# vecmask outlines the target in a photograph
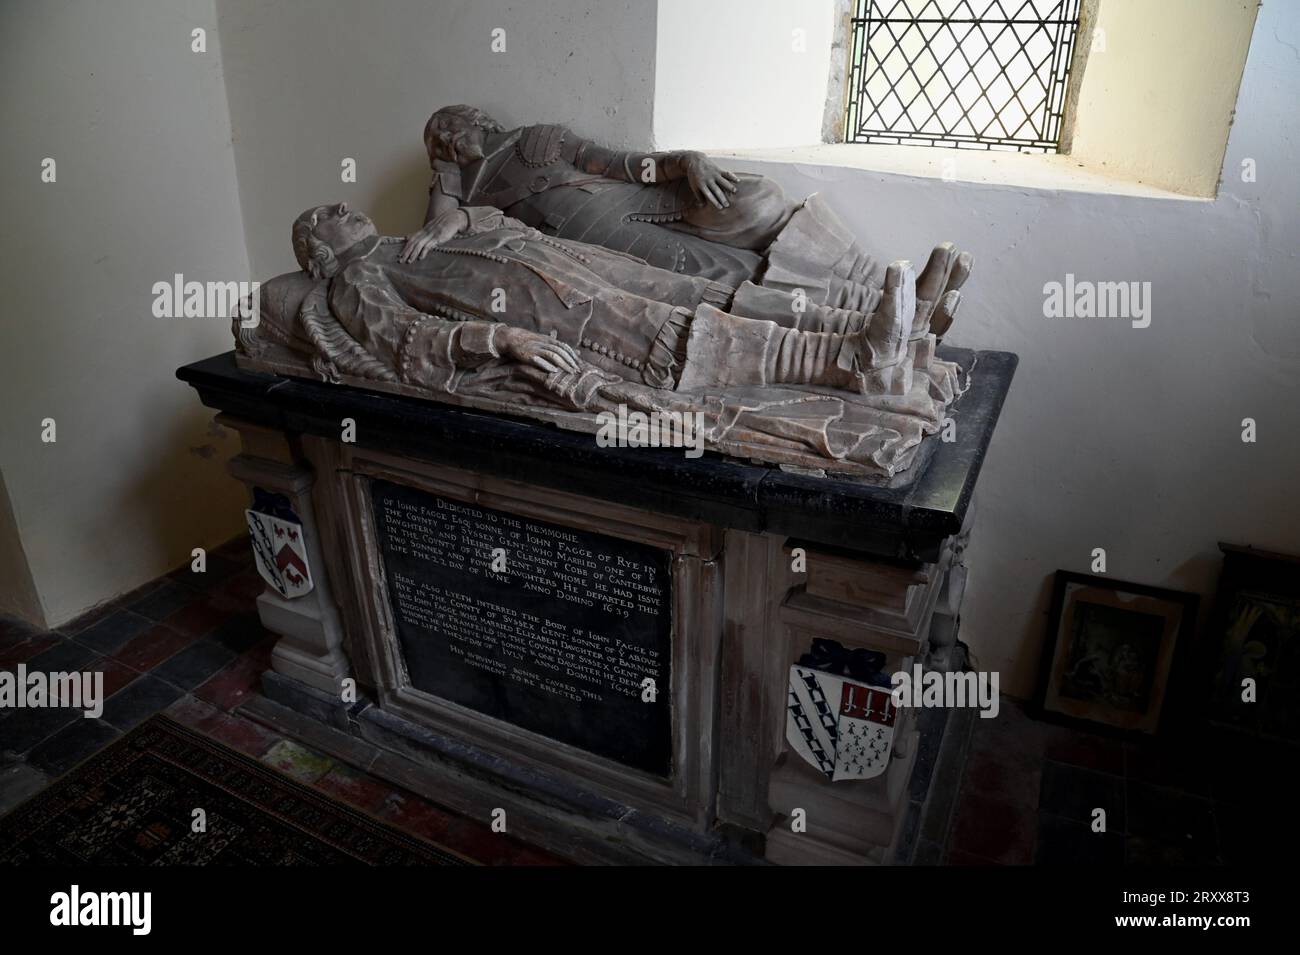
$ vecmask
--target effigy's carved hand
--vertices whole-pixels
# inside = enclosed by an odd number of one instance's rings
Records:
[[[507,360],[533,365],[548,373],[578,371],[580,359],[570,346],[556,339],[522,329],[502,325],[496,331],[493,343],[500,354]]]
[[[721,169],[703,154],[698,152],[687,152],[684,158],[685,173],[689,184],[697,199],[702,203],[706,200],[719,209],[727,208],[730,204],[727,193],[735,193],[737,189],[738,177],[734,174]]]
[[[469,218],[463,209],[457,208],[431,221],[407,239],[399,256],[399,260],[404,263],[423,259],[431,249],[447,241],[465,229],[469,224]]]

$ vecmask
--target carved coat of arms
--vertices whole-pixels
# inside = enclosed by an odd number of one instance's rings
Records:
[[[790,668],[786,730],[787,740],[796,753],[833,781],[870,779],[879,775],[887,768],[892,748],[897,713],[888,684],[878,672],[884,655],[868,651],[848,651],[833,641],[816,640],[813,651]],[[838,675],[836,668],[856,672],[855,676]]]
[[[259,575],[281,596],[288,599],[302,596],[311,591],[314,585],[308,560],[302,522],[292,510],[287,499],[283,495],[266,493],[259,488],[255,490],[254,506],[245,512]]]

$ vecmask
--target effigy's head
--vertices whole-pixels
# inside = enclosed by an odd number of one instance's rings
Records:
[[[504,127],[478,108],[465,105],[455,105],[441,108],[431,116],[424,130],[424,141],[430,161],[442,160],[464,165],[483,157],[483,146],[487,133],[504,132]]]
[[[346,202],[309,208],[295,220],[292,230],[292,243],[296,259],[301,268],[314,278],[328,278],[338,270],[338,256],[361,240],[377,234],[374,224],[366,215],[357,211],[349,211]]]

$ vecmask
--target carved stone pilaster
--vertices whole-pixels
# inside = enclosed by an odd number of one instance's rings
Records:
[[[294,440],[284,432],[221,413],[217,422],[240,433],[242,452],[229,461],[228,471],[249,487],[251,499],[255,488],[285,496],[302,525],[304,542],[313,582],[310,592],[288,599],[268,587],[256,600],[260,620],[267,629],[281,636],[272,653],[272,670],[328,692],[339,693],[342,680],[350,676],[351,670],[344,646],[344,632],[330,586],[312,500],[315,475]]]
[[[925,661],[926,668],[942,671],[960,671],[969,663],[964,644],[959,643],[960,609],[965,590],[968,573],[965,552],[968,546],[976,512],[975,502],[972,498],[961,532],[950,540],[951,559],[943,579],[938,600],[933,613],[929,634],[929,651]]]
[[[846,646],[883,652],[888,673],[906,669],[925,656],[935,608],[952,553],[945,547],[935,562],[882,560],[773,535],[728,531],[724,553],[726,614],[721,682],[721,753],[718,813],[720,820],[766,835],[766,859],[783,864],[826,863],[856,864],[885,862],[899,838],[919,737],[915,711],[902,709],[895,726],[891,760],[886,771],[873,779],[832,783],[790,750],[785,737],[788,670],[819,636]],[[797,811],[806,816],[807,831],[793,830],[790,823]],[[800,551],[802,570],[796,570],[795,553]]]

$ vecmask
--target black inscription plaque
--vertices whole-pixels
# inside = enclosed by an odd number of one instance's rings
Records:
[[[671,551],[468,504],[388,481],[370,482],[377,532],[395,625],[412,685],[420,690],[630,766],[666,777],[671,769]],[[653,701],[646,701],[646,680],[653,680]]]

